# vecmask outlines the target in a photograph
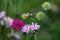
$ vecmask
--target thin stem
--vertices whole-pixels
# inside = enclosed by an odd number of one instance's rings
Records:
[[[19,15],[18,12],[18,0],[16,0],[16,12],[15,16],[17,19]]]
[[[18,0],[16,0],[16,14],[18,10]]]
[[[36,33],[34,36],[35,40],[37,40],[37,38]]]
[[[8,17],[9,7],[9,0],[7,0],[7,15]]]
[[[38,35],[34,34],[34,39],[37,40],[37,36]]]
[[[1,7],[3,0],[0,0],[0,9],[1,11]]]

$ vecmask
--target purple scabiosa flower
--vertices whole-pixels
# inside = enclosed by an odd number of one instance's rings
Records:
[[[12,25],[13,19],[9,17],[5,17],[4,20],[6,24],[6,27],[11,27]]]
[[[30,25],[25,25],[21,31],[25,34],[29,34],[30,30]]]
[[[16,30],[21,30],[25,25],[24,21],[22,20],[14,20],[12,24],[12,28]]]
[[[34,24],[33,22],[31,26],[30,24],[30,30],[33,31],[38,30],[40,27],[40,25],[37,25],[37,23]]]
[[[0,19],[4,18],[6,14],[6,13],[7,12],[3,11],[1,12],[0,13]]]

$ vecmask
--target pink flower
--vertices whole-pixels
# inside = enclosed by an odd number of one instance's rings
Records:
[[[26,34],[28,34],[30,31],[30,25],[25,25],[21,31]]]
[[[0,19],[4,18],[6,14],[6,13],[7,12],[3,11],[1,12],[0,13]]]
[[[20,39],[20,35],[17,33],[11,33],[6,36],[8,37],[14,37],[18,40]]]
[[[9,17],[5,17],[4,19],[6,24],[6,27],[11,27],[12,25],[13,19]]]
[[[37,23],[34,24],[33,22],[31,26],[30,24],[30,27],[31,31],[38,30],[40,27],[40,25],[37,25]]]
[[[20,39],[20,35],[17,33],[16,34],[15,32],[14,37],[18,40]]]
[[[16,30],[21,30],[25,25],[25,23],[21,20],[14,20],[12,24],[12,28]]]

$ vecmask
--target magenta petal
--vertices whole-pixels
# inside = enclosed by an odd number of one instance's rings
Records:
[[[14,20],[12,24],[12,28],[18,30],[20,30],[24,27],[25,23],[21,20]]]

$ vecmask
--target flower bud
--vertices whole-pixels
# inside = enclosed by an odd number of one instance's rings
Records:
[[[32,14],[28,13],[27,14],[28,17],[32,17]]]
[[[25,14],[25,13],[21,15],[22,19],[26,19],[28,17],[27,14]]]

